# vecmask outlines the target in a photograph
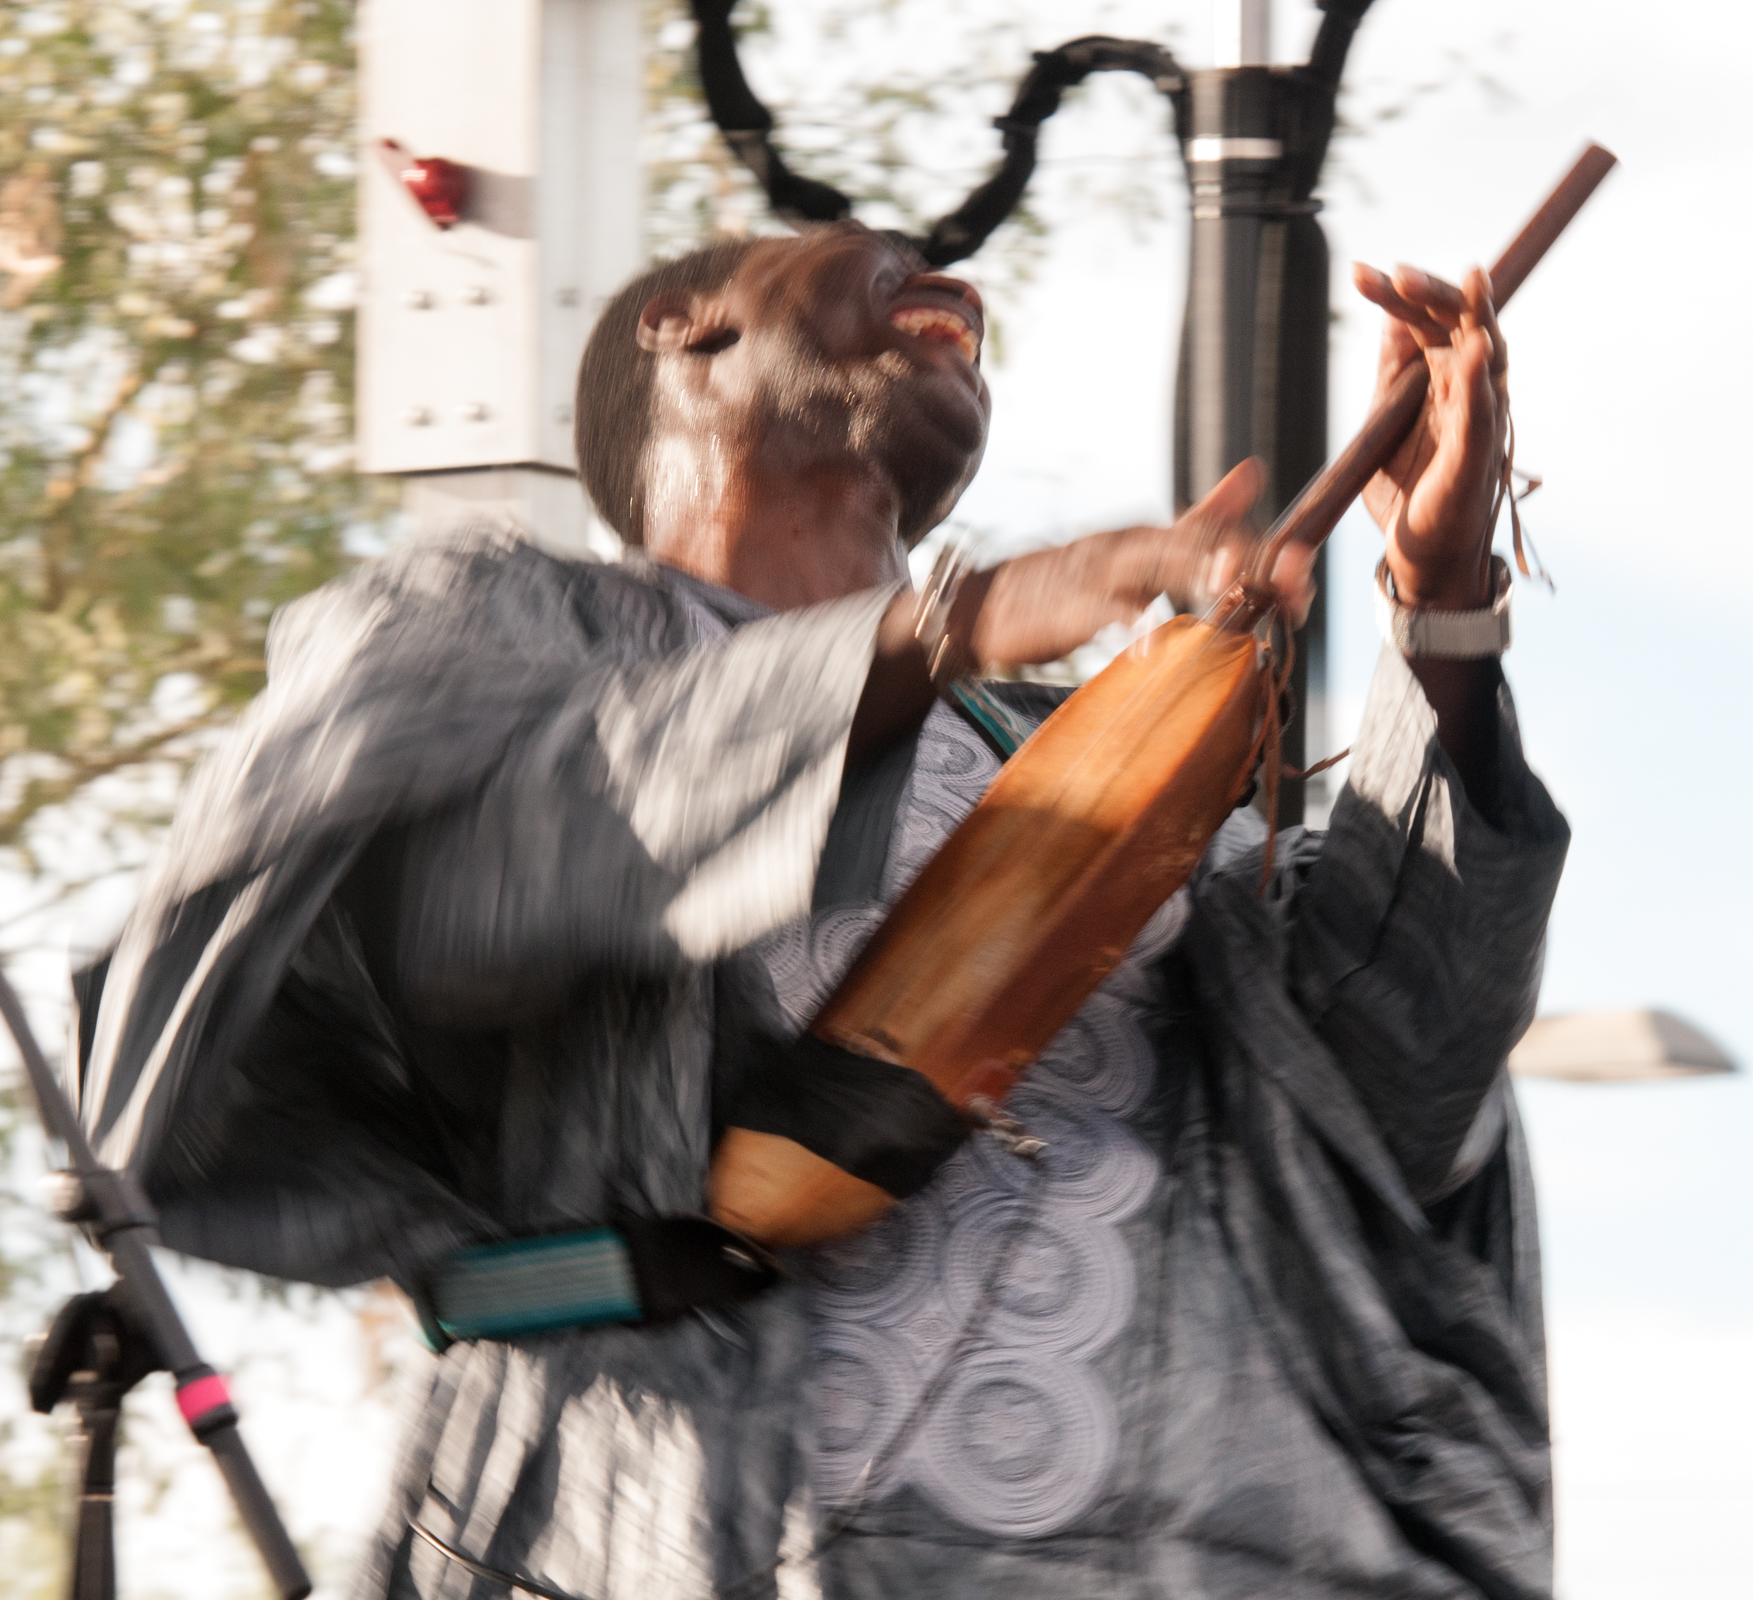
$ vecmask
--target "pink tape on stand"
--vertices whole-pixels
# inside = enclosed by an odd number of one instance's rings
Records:
[[[193,1428],[201,1417],[220,1406],[230,1404],[230,1395],[224,1378],[215,1373],[195,1379],[177,1390],[177,1402],[186,1422]]]

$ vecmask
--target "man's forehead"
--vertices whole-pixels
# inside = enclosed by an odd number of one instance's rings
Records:
[[[853,248],[890,256],[908,272],[926,271],[928,266],[912,243],[896,232],[874,230],[858,222],[848,220],[808,226],[796,235],[764,239],[755,246],[736,276],[746,281],[768,277],[817,255]]]

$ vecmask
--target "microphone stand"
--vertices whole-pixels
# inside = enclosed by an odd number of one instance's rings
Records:
[[[157,1271],[148,1247],[157,1242],[155,1214],[132,1176],[100,1164],[63,1089],[35,1041],[16,992],[0,971],[0,1012],[14,1037],[32,1083],[45,1130],[66,1146],[70,1168],[54,1176],[53,1209],[107,1254],[117,1279],[108,1289],[73,1297],[55,1316],[34,1361],[28,1384],[34,1409],[47,1414],[63,1398],[73,1399],[81,1423],[81,1481],[69,1593],[73,1600],[114,1600],[113,1496],[116,1431],[122,1397],[151,1371],[169,1370],[175,1379],[178,1405],[194,1436],[211,1451],[281,1600],[304,1600],[313,1586],[242,1441],[225,1379],[202,1362]]]

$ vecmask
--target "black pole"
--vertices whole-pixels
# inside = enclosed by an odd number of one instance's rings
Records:
[[[1370,0],[1322,0],[1323,22],[1307,65],[1295,67],[1246,66],[1191,72],[1182,140],[1192,214],[1187,298],[1176,383],[1174,497],[1177,513],[1207,492],[1240,460],[1258,455],[1268,470],[1259,517],[1269,525],[1325,463],[1327,454],[1329,261],[1313,195],[1334,122],[1336,93],[1350,39]],[[1310,724],[1322,738],[1326,643],[1325,552],[1317,561],[1315,606],[1297,636],[1292,711],[1282,738],[1283,764],[1296,770],[1328,752],[1310,750]],[[1294,825],[1304,819],[1305,784],[1287,777],[1279,784],[1278,825]]]
[[[73,1600],[113,1600],[116,1594],[113,1533],[114,1467],[122,1391],[106,1371],[100,1370],[90,1375],[87,1392],[74,1394],[80,1421],[79,1448],[81,1452],[80,1488],[73,1537],[73,1552],[69,1588]]]
[[[118,1280],[107,1292],[76,1297],[57,1318],[31,1378],[33,1405],[45,1410],[69,1392],[81,1407],[85,1479],[75,1533],[74,1581],[77,1600],[99,1600],[113,1593],[113,1554],[110,1536],[110,1487],[93,1487],[89,1471],[113,1478],[113,1416],[127,1387],[147,1372],[162,1367],[173,1373],[179,1407],[194,1435],[212,1452],[246,1528],[283,1600],[305,1600],[312,1584],[243,1443],[225,1381],[202,1362],[157,1271],[148,1247],[156,1241],[156,1217],[130,1174],[105,1167],[98,1160],[71,1105],[36,1042],[16,993],[0,971],[0,1010],[24,1061],[47,1133],[66,1146],[70,1165],[58,1210],[64,1220],[82,1225],[93,1242],[107,1253]],[[118,1342],[114,1360],[106,1363],[105,1339]]]

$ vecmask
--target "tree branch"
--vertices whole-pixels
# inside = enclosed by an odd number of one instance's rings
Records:
[[[42,610],[52,613],[60,609],[68,591],[63,556],[70,550],[79,529],[75,509],[83,492],[89,489],[107,446],[114,426],[143,381],[137,369],[123,379],[111,401],[94,426],[89,444],[69,457],[66,474],[51,479],[44,492],[48,506],[42,549],[44,584]]]
[[[54,779],[28,779],[18,803],[0,814],[0,848],[15,847],[31,819],[43,809],[65,802],[94,780],[146,762],[176,740],[219,722],[222,713],[218,708],[161,730],[124,749],[86,757],[63,755],[54,757],[66,770]]]

